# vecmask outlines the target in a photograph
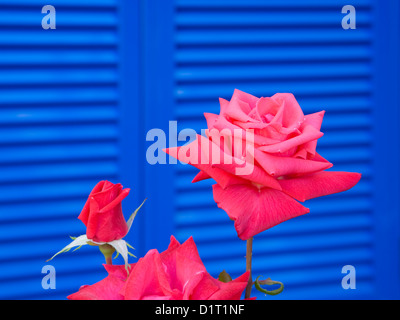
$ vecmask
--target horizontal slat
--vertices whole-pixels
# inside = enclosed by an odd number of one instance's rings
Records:
[[[371,40],[371,31],[358,28],[356,32],[345,32],[339,27],[335,29],[322,29],[300,30],[296,28],[292,30],[278,29],[271,28],[269,33],[264,30],[253,30],[249,32],[245,30],[238,30],[227,32],[216,30],[193,30],[187,31],[181,30],[176,36],[176,44],[179,46],[211,46],[234,45],[236,46],[254,44],[252,45],[281,44],[312,44],[321,43],[328,44],[361,43],[368,44]]]
[[[356,130],[358,129],[350,130],[345,130],[348,128],[344,128],[343,131],[333,131],[323,130],[328,133],[318,140],[318,148],[339,147],[345,147],[354,145],[358,147],[364,145],[371,145],[372,141],[372,133],[368,130]]]
[[[309,0],[305,0],[300,2],[296,0],[272,1],[256,0],[239,1],[225,0],[216,1],[210,0],[177,0],[176,5],[178,9],[206,9],[207,11],[219,8],[225,11],[238,8],[242,10],[247,8],[256,9],[264,8],[269,9],[277,8],[292,9],[292,10],[302,8],[308,11],[320,10],[326,8],[337,8],[341,9],[342,5],[336,0],[327,0],[323,1]],[[356,0],[351,3],[359,7],[368,7],[372,4],[370,0]]]
[[[75,103],[82,103],[86,102],[95,103],[101,102],[102,103],[116,103],[118,100],[118,92],[116,87],[112,85],[106,86],[102,86],[98,85],[97,87],[86,86],[76,87],[65,87],[61,88],[57,87],[52,87],[44,88],[41,86],[38,88],[12,88],[0,89],[0,104],[4,105],[7,104],[12,105],[31,104],[54,104],[58,103],[62,104]]]
[[[27,221],[36,220],[40,221],[52,219],[55,220],[61,219],[67,217],[72,220],[78,216],[82,209],[91,189],[87,189],[87,195],[79,199],[59,200],[51,201],[49,200],[41,202],[36,202],[4,204],[1,205],[0,210],[5,213],[0,216],[0,224],[9,224],[13,223],[17,224],[22,221]]]
[[[32,239],[40,239],[44,237],[51,241],[50,239],[64,235],[65,237],[65,245],[69,243],[69,236],[79,236],[82,232],[82,222],[76,219],[71,218],[55,220],[51,219],[45,221],[39,220],[35,221],[29,220],[27,222],[21,221],[17,224],[2,224],[0,227],[1,232],[0,235],[0,242],[3,245],[9,242],[27,242]],[[60,248],[56,248],[54,253],[49,252],[50,257],[60,249],[63,247]]]
[[[75,8],[71,10],[57,10],[57,6],[53,4],[56,10],[56,29],[64,29],[70,27],[80,27],[85,28],[92,27],[109,28],[111,27],[116,28],[118,24],[118,18],[115,12],[111,10],[103,11],[93,11],[89,13],[84,11],[80,11]],[[15,7],[14,10],[4,8],[0,13],[0,28],[24,27],[39,28],[41,27],[42,20],[46,15],[45,13],[41,13],[41,10],[31,10]]]
[[[322,79],[343,78],[370,77],[371,73],[371,67],[365,63],[351,63],[307,64],[304,63],[300,64],[293,64],[285,66],[277,65],[266,66],[262,65],[244,66],[223,66],[179,68],[174,78],[180,83],[203,82],[230,81],[239,81],[248,80],[252,81],[259,80],[275,80],[282,79],[288,81],[292,79],[313,79],[318,78]]]
[[[114,142],[102,141],[104,142],[93,142],[87,143],[83,142],[70,144],[66,143],[60,144],[34,145],[29,145],[17,146],[13,145],[7,146],[1,146],[0,151],[3,157],[0,157],[0,164],[19,164],[43,162],[45,163],[58,162],[64,162],[80,160],[111,159],[115,159],[119,154],[118,145]]]
[[[211,100],[215,101],[216,97],[225,97],[229,98],[232,94],[235,88],[239,89],[257,96],[270,96],[278,92],[291,92],[296,96],[335,96],[369,94],[371,90],[372,83],[368,80],[361,79],[359,80],[349,80],[334,81],[330,80],[291,82],[280,81],[260,83],[261,82],[236,83],[232,85],[224,83],[197,85],[181,85],[176,87],[175,97],[178,101],[203,100]]]
[[[38,165],[8,166],[4,166],[0,168],[0,184],[12,183],[44,181],[61,180],[66,180],[82,178],[97,178],[102,179],[102,177],[116,177],[119,171],[117,163],[114,161],[98,161],[94,162],[82,163],[74,162],[58,164],[47,164],[49,163]]]
[[[44,202],[51,201],[81,198],[85,198],[92,189],[98,183],[99,179],[80,179],[77,181],[49,182],[39,182],[32,184],[23,184],[0,186],[0,204],[11,204],[16,202],[19,203],[27,201]],[[103,177],[101,178],[105,179],[108,177]]]
[[[118,57],[116,49],[110,48],[112,49],[103,48],[100,50],[95,48],[91,49],[78,48],[52,48],[52,50],[37,48],[27,48],[15,49],[3,48],[0,52],[0,66],[4,66],[8,68],[14,66],[63,66],[78,65],[82,66],[103,65],[105,66],[110,65],[116,66]]]
[[[350,110],[346,113],[339,113],[337,109],[336,115],[335,113],[327,112],[322,124],[321,131],[328,130],[336,130],[340,129],[340,130],[364,128],[367,129],[372,129],[373,121],[372,117],[370,112],[351,112]]]
[[[83,2],[79,0],[54,0],[50,3],[56,8],[58,6],[67,7],[86,8],[84,7],[96,8],[103,9],[101,8],[107,9],[114,8],[118,5],[118,0],[86,0]],[[37,8],[38,7],[42,8],[44,6],[43,1],[39,0],[0,0],[0,5],[5,7],[10,6],[14,7],[19,6],[25,6]]]
[[[42,68],[38,69],[25,69],[3,70],[0,74],[0,87],[5,86],[34,85],[38,86],[55,85],[69,85],[73,84],[77,85],[82,84],[116,84],[118,80],[118,74],[116,69],[103,67],[101,68],[83,68],[71,69],[73,68],[63,69],[54,68],[46,70]]]
[[[205,12],[186,12],[183,14],[178,14],[176,18],[176,26],[181,28],[194,27],[213,28],[224,27],[229,27],[233,30],[243,27],[274,27],[278,28],[299,27],[307,26],[312,27],[324,27],[328,26],[335,27],[340,27],[341,19],[336,10],[326,11],[322,11],[317,14],[312,13],[308,14],[302,11],[295,12],[282,10],[278,12],[274,11],[259,11],[257,10],[244,12],[226,10],[223,15],[219,12],[211,11]],[[371,14],[362,11],[357,13],[357,26],[365,26],[370,24],[371,20]]]
[[[118,117],[117,106],[87,106],[71,105],[71,106],[39,108],[2,108],[0,111],[0,124],[5,125],[17,125],[34,124],[75,123],[82,122],[117,121]]]
[[[38,143],[61,142],[82,141],[117,140],[119,131],[115,124],[93,124],[91,125],[68,125],[48,126],[27,128],[23,127],[19,128],[0,128],[0,145],[3,144],[7,145],[21,143]]]
[[[323,148],[319,147],[319,153],[325,158],[335,165],[340,164],[346,165],[344,164],[364,163],[371,164],[372,158],[373,156],[373,152],[370,145],[363,146],[359,146],[356,144],[340,146],[340,141],[335,148]],[[341,137],[345,140],[347,136],[345,135]]]
[[[57,32],[46,32],[43,30],[36,31],[18,30],[14,30],[12,29],[5,32],[0,33],[0,47],[4,47],[19,46],[23,47],[36,46],[48,47],[67,46],[83,46],[87,47],[94,46],[116,46],[118,39],[115,31],[97,30],[80,30],[79,32],[62,30],[57,30]]]
[[[251,64],[263,62],[266,63],[291,63],[296,62],[341,61],[366,61],[370,60],[372,56],[372,52],[370,46],[351,44],[336,44],[336,45],[324,43],[306,46],[303,44],[296,45],[292,43],[288,46],[282,47],[271,46],[259,47],[246,47],[242,46],[238,48],[179,48],[176,53],[175,60],[179,65],[196,64],[223,64],[221,65],[229,64],[233,66],[238,63],[245,64]]]

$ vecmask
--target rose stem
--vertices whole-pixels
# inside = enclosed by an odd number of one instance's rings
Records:
[[[107,244],[100,245],[99,248],[100,250],[103,254],[105,258],[107,266],[108,265],[112,265],[112,255],[115,251],[115,248],[110,245],[106,243]]]
[[[246,299],[250,297],[253,284],[252,279],[251,268],[252,270],[252,251],[253,237],[252,237],[248,239],[246,245],[246,271],[249,271],[249,278],[248,283],[246,287],[245,296]]]
[[[108,265],[112,265],[113,264],[112,261],[112,257],[110,256],[105,258],[107,266]]]

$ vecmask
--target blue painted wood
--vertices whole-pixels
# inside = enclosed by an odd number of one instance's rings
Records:
[[[94,283],[105,276],[102,257],[92,246],[61,255],[51,262],[57,269],[57,290],[41,289],[41,269],[52,254],[68,243],[68,237],[85,233],[85,228],[77,217],[92,187],[101,179],[108,179],[133,189],[124,203],[126,217],[147,197],[147,202],[139,213],[127,240],[137,249],[134,253],[140,258],[150,249],[165,250],[173,233],[181,242],[193,235],[208,271],[215,277],[224,268],[235,277],[244,272],[245,243],[238,239],[232,223],[213,201],[210,180],[191,185],[196,169],[182,165],[150,165],[146,159],[146,150],[153,141],[146,141],[146,133],[153,128],[163,129],[168,140],[169,121],[178,121],[178,129],[189,128],[199,131],[206,126],[203,112],[219,112],[218,97],[229,99],[235,87],[261,97],[284,91],[293,92],[306,113],[327,110],[322,129],[325,134],[318,144],[320,153],[334,163],[334,170],[362,172],[363,178],[356,187],[344,193],[307,201],[311,213],[284,223],[255,237],[253,262],[255,275],[269,276],[286,283],[284,294],[267,299],[342,299],[399,298],[399,147],[399,5],[397,1],[355,0],[352,4],[357,8],[357,30],[341,30],[341,1],[188,0],[102,1],[54,0],[52,4],[58,9],[57,31],[42,31],[41,26],[40,1],[16,0],[0,0],[0,219],[0,299],[63,299],[81,285]],[[357,290],[343,290],[341,268],[347,264],[355,265],[357,272]]]
[[[375,8],[374,15],[376,23],[375,28],[375,47],[374,66],[375,70],[374,87],[374,106],[372,115],[374,122],[373,130],[374,146],[373,169],[375,174],[373,179],[375,186],[374,191],[374,234],[376,238],[374,249],[376,256],[375,283],[377,292],[376,296],[387,299],[400,298],[400,276],[398,271],[400,267],[399,253],[400,249],[400,204],[399,196],[400,190],[399,181],[400,146],[399,139],[400,135],[399,90],[399,84],[400,66],[398,57],[400,53],[399,41],[400,35],[400,26],[398,18],[400,13],[400,7],[398,1],[389,1],[384,4],[380,3]]]
[[[140,94],[141,87],[140,66],[140,35],[139,31],[140,21],[140,9],[138,1],[120,1],[118,6],[119,40],[119,69],[120,89],[119,93],[120,99],[119,108],[120,112],[119,123],[120,127],[119,136],[119,145],[120,155],[119,159],[120,179],[121,183],[126,186],[131,188],[130,196],[125,199],[123,208],[128,216],[141,204],[146,197],[144,190],[145,180],[144,174],[141,163],[143,153],[143,143],[144,117],[142,112]],[[138,213],[133,223],[130,231],[125,240],[135,248],[132,253],[138,257],[143,256],[145,252],[145,247],[142,240],[143,236],[143,217],[147,203]],[[131,262],[137,262],[134,257]]]
[[[52,2],[57,12],[57,30],[42,30],[41,1],[1,1],[0,26],[0,120],[0,231],[0,245],[2,254],[0,258],[0,299],[64,299],[84,284],[92,284],[107,275],[102,265],[104,259],[96,248],[87,246],[75,252],[61,255],[49,263],[45,261],[71,241],[69,236],[77,236],[85,233],[85,227],[77,218],[89,193],[98,181],[105,179],[133,188],[131,194],[123,203],[126,219],[140,203],[143,197],[140,186],[141,174],[136,162],[141,150],[134,144],[141,140],[137,124],[143,121],[137,117],[138,103],[137,99],[138,81],[138,45],[134,42],[138,37],[137,19],[129,19],[134,14],[138,14],[137,6],[112,0],[88,1],[64,1],[56,0]],[[41,285],[42,277],[42,266],[52,264],[56,270],[56,290],[44,290]],[[140,237],[137,233],[139,228],[134,224],[135,237],[130,235],[128,241],[134,245]]]
[[[170,237],[174,232],[174,224],[175,202],[176,194],[173,188],[174,174],[173,167],[166,164],[148,164],[146,157],[146,150],[155,141],[146,141],[146,135],[149,130],[162,129],[168,142],[169,121],[174,121],[174,80],[172,76],[175,71],[173,57],[174,44],[173,40],[174,36],[173,20],[174,16],[174,2],[161,0],[140,1],[141,50],[140,62],[141,66],[141,82],[140,86],[141,94],[141,114],[145,131],[140,138],[144,143],[139,162],[141,169],[144,173],[145,178],[143,182],[145,197],[149,199],[146,203],[144,213],[142,214],[144,235],[141,240],[144,242],[146,250],[157,248],[160,252],[166,249],[169,243]]]

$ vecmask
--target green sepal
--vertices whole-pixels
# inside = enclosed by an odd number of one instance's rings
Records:
[[[126,241],[125,241],[129,249],[130,248],[134,250],[137,250],[135,248]]]
[[[219,274],[218,280],[222,282],[227,283],[231,281],[232,281],[232,279],[230,275],[224,270]]]
[[[83,245],[81,245],[79,246],[73,250],[73,252],[81,248]]]
[[[142,202],[142,203],[132,214],[129,218],[127,222],[128,229],[128,233],[132,225],[133,221],[135,218],[138,212],[145,202],[146,202],[147,198]]]
[[[84,245],[88,244],[89,240],[88,240],[86,235],[82,235],[78,237],[70,237],[73,241],[68,245],[51,257],[50,259],[46,260],[46,262],[50,261],[51,260],[58,255],[62,253],[68,252],[70,250],[74,247],[79,247],[73,251],[77,250]]]

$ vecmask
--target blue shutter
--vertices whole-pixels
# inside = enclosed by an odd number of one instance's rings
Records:
[[[255,237],[254,246],[254,273],[286,282],[286,292],[274,298],[399,298],[399,168],[399,98],[398,94],[399,72],[398,22],[399,6],[396,1],[358,0],[351,3],[357,8],[357,29],[344,31],[341,27],[343,1],[185,0],[120,1],[116,0],[53,0],[57,13],[57,30],[41,29],[41,1],[0,0],[0,299],[63,299],[84,284],[92,284],[105,276],[102,256],[92,247],[83,247],[78,251],[61,255],[51,262],[44,261],[69,242],[68,236],[81,235],[86,230],[77,217],[91,188],[103,178],[132,188],[131,195],[123,202],[126,215],[146,197],[148,201],[136,219],[128,241],[137,248],[136,256],[143,256],[150,248],[165,249],[172,233],[182,241],[193,235],[208,271],[215,277],[223,268],[236,277],[244,271],[245,243],[237,238],[232,223],[212,199],[211,181],[190,184],[197,170],[185,165],[149,165],[146,161],[146,132],[155,127],[168,132],[168,120],[178,120],[180,129],[191,128],[199,132],[206,124],[202,112],[219,112],[218,97],[229,99],[235,87],[261,97],[280,92],[294,92],[306,114],[321,110],[327,111],[322,129],[325,133],[318,146],[320,153],[335,164],[334,169],[363,172],[363,179],[354,189],[341,194],[308,201],[311,213],[280,225]],[[348,264],[355,265],[357,273],[357,291],[341,289],[341,268]],[[57,269],[56,290],[43,290],[41,268],[49,263]]]
[[[138,190],[134,176],[135,168],[136,123],[133,115],[136,111],[135,92],[137,85],[133,72],[128,80],[122,83],[127,71],[137,71],[124,55],[130,50],[130,59],[138,60],[133,55],[137,29],[130,30],[128,45],[121,48],[120,44],[125,32],[120,24],[131,25],[119,11],[120,5],[117,0],[64,1],[55,0],[50,3],[56,8],[56,30],[43,30],[41,25],[43,1],[0,0],[0,215],[0,299],[61,299],[78,290],[81,285],[93,283],[104,277],[103,260],[97,249],[86,246],[73,253],[66,253],[46,263],[47,259],[70,242],[69,236],[77,236],[85,233],[85,227],[77,218],[90,191],[98,181],[105,179],[123,184],[134,189],[124,204],[130,210],[136,209],[138,196],[134,194]],[[41,285],[42,267],[49,264],[56,268],[56,290],[44,290]],[[126,106],[124,98],[129,84],[131,93],[130,106]],[[128,133],[133,141],[128,143],[126,137]],[[131,116],[130,124],[123,116]],[[133,17],[137,11],[129,10]]]
[[[381,238],[384,231],[379,226],[383,214],[391,214],[388,218],[397,221],[398,211],[382,213],[374,193],[381,186],[377,184],[376,174],[383,172],[379,161],[374,163],[376,146],[374,142],[378,134],[373,126],[376,103],[377,78],[382,79],[378,65],[377,39],[383,36],[376,26],[385,13],[377,13],[378,1],[368,0],[353,1],[357,15],[357,30],[343,30],[341,26],[343,1],[270,1],[252,0],[240,1],[176,0],[174,20],[175,30],[174,74],[175,86],[174,118],[178,120],[180,128],[194,128],[198,133],[207,126],[202,112],[219,113],[218,97],[229,99],[236,88],[257,96],[270,96],[277,92],[293,92],[306,114],[326,110],[322,130],[326,135],[319,140],[318,148],[320,153],[334,164],[333,170],[362,172],[363,176],[359,184],[347,192],[307,201],[305,205],[310,208],[310,214],[291,220],[258,235],[254,238],[253,274],[283,281],[287,285],[284,293],[274,298],[294,299],[349,298],[353,299],[382,297],[383,293],[379,292],[380,282],[386,282],[386,296],[392,297],[398,294],[398,277],[394,269],[398,264],[398,233],[385,249],[385,253],[375,250],[383,247]],[[197,170],[190,166],[175,165],[175,233],[182,242],[193,234],[202,258],[209,272],[215,276],[224,269],[236,277],[245,271],[245,243],[237,238],[232,221],[214,204],[211,187],[212,180],[190,184]],[[345,264],[356,267],[357,290],[345,290],[341,288],[342,268]],[[385,268],[376,267],[387,253],[392,257],[385,260],[392,273],[383,275]],[[388,112],[396,112],[395,101],[390,97],[392,105]],[[391,277],[396,280],[389,284]]]

